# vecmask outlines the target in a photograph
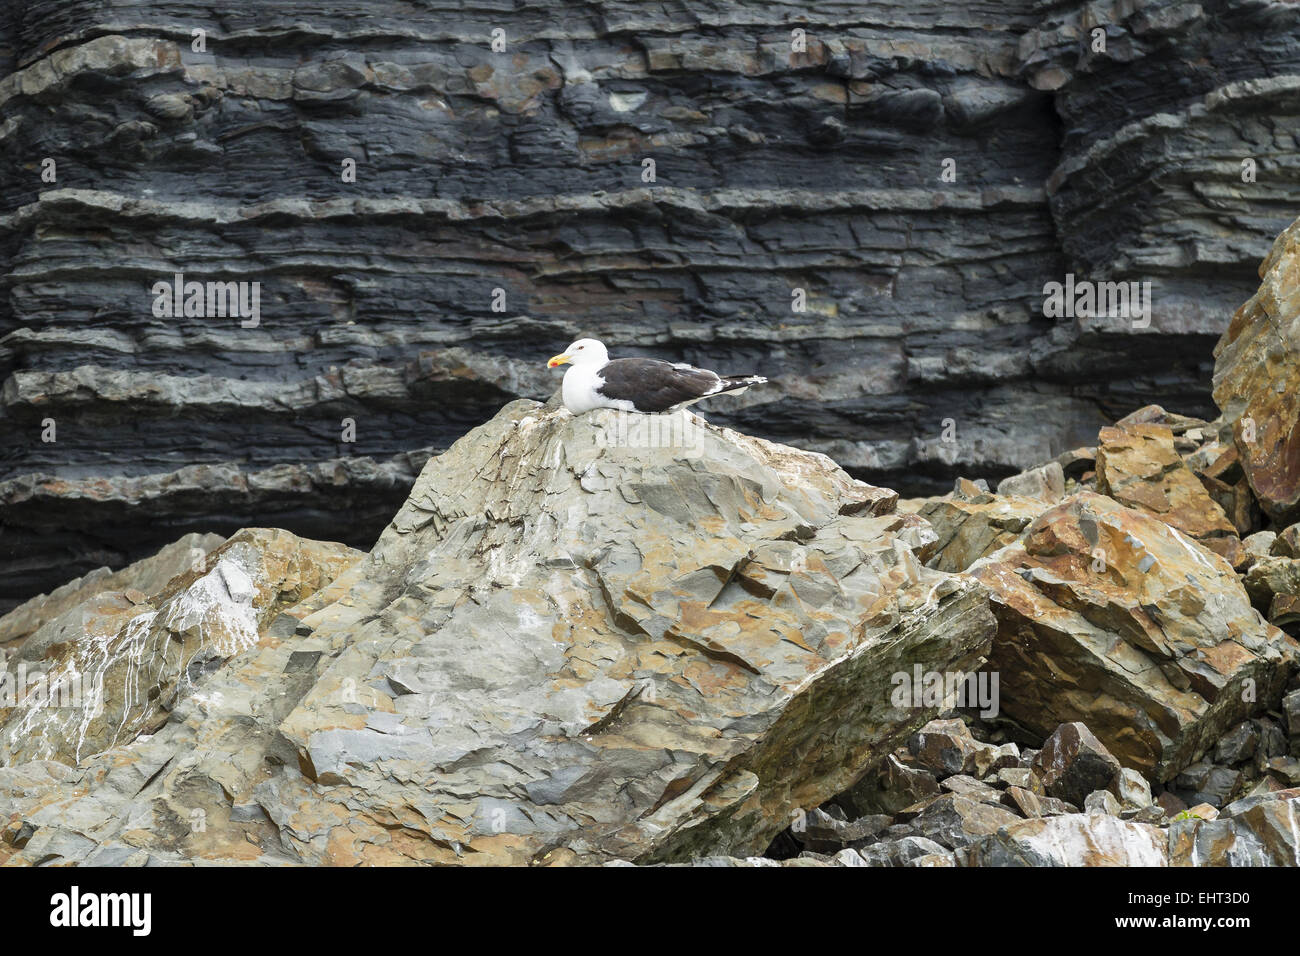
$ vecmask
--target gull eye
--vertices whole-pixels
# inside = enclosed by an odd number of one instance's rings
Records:
[[[584,346],[578,346],[578,350],[581,350],[586,347]]]

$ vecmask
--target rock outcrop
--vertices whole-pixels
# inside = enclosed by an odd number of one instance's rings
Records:
[[[401,503],[424,462],[513,397],[545,398],[555,385],[538,362],[581,331],[601,335],[615,350],[767,373],[770,387],[710,406],[720,423],[829,454],[858,477],[916,494],[941,492],[959,473],[998,478],[1090,441],[1098,427],[1149,401],[1208,416],[1209,350],[1226,316],[1255,290],[1254,268],[1300,201],[1291,143],[1271,131],[1296,126],[1300,9],[1246,0],[952,4],[654,5],[618,0],[558,8],[365,0],[342,11],[295,0],[227,12],[193,0],[18,0],[0,10],[0,174],[0,521],[0,611],[104,564],[120,567],[192,531],[222,533],[266,525],[368,548]],[[1150,282],[1150,319],[1044,316],[1044,283],[1065,279]],[[230,317],[154,316],[153,285],[185,280],[261,282],[258,326]],[[1092,51],[1095,25],[1103,24],[1106,51]]]
[[[1169,779],[1241,719],[1276,702],[1300,658],[1300,644],[1261,618],[1229,563],[1164,522],[1097,494],[1082,491],[1034,519],[1019,542],[973,564],[969,573],[992,589],[999,630],[990,666],[1000,674],[1003,711],[1044,736],[1057,724],[1081,719],[1123,763],[1159,782]]]
[[[426,466],[409,499],[369,555],[267,529],[244,531],[207,553],[188,540],[138,566],[139,582],[157,583],[183,552],[198,558],[149,595],[121,575],[76,582],[42,615],[36,607],[0,619],[0,633],[29,630],[10,645],[0,720],[0,863],[134,865],[186,862],[353,865],[1050,866],[1292,865],[1300,779],[1300,645],[1260,617],[1261,587],[1292,587],[1268,562],[1294,560],[1296,534],[1247,535],[1245,573],[1178,529],[1146,493],[1133,509],[1089,489],[1084,453],[1005,484],[1038,496],[1007,498],[962,481],[944,505],[967,509],[972,530],[1008,501],[1035,515],[1018,535],[954,573],[926,567],[923,558],[962,550],[891,492],[856,481],[824,457],[709,425],[691,413],[636,417],[605,410],[574,418],[566,410],[517,401]],[[1146,467],[1168,455],[1164,432],[1124,453],[1122,474],[1150,482],[1201,462],[1224,430],[1149,407],[1118,424],[1178,430],[1178,467]],[[968,676],[999,677],[988,700],[970,700]],[[74,676],[93,693],[63,701]],[[1133,484],[1102,479],[1114,494]]]
[[[105,689],[103,709],[66,712],[21,701],[6,714],[0,805],[10,863],[207,859],[228,862],[511,864],[683,861],[713,853],[760,854],[800,808],[815,807],[847,789],[949,702],[898,699],[895,677],[917,668],[963,676],[984,664],[994,626],[986,592],[977,582],[924,568],[913,553],[934,538],[923,519],[894,511],[895,495],[855,481],[824,457],[712,427],[687,412],[656,418],[601,411],[576,419],[564,410],[516,401],[426,467],[408,501],[368,556],[274,532],[242,532],[137,608],[87,613],[84,633],[46,644],[39,630],[16,655],[63,663]]]
[[[76,608],[92,598],[105,592],[133,590],[147,596],[158,592],[172,579],[187,569],[201,565],[209,552],[224,542],[220,536],[192,533],[166,546],[158,552],[115,572],[105,566],[59,587],[48,594],[37,595],[0,619],[0,648],[15,647],[48,622]]]

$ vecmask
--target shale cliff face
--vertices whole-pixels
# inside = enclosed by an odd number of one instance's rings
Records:
[[[498,9],[455,2],[257,3],[225,12],[184,0],[15,0],[0,15],[0,416],[0,608],[103,565],[122,566],[191,531],[228,533],[253,524],[370,546],[428,458],[515,397],[544,398],[556,387],[539,362],[580,332],[601,336],[617,353],[653,355],[769,375],[772,385],[710,406],[714,421],[830,454],[856,476],[913,491],[936,490],[956,473],[1005,475],[1092,440],[1100,426],[1149,401],[1209,417],[1210,349],[1232,311],[1255,290],[1254,269],[1300,202],[1293,133],[1300,108],[1300,8],[1255,0],[1113,3],[595,3]],[[1066,277],[1151,282],[1151,320],[1044,317],[1043,285]],[[232,316],[156,316],[153,286],[182,273],[188,281],[260,282],[258,324]]]

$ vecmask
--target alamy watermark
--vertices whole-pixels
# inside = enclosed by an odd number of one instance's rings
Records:
[[[1067,273],[1064,283],[1049,281],[1043,286],[1043,316],[1050,318],[1081,318],[1104,317],[1131,320],[1133,329],[1149,328],[1151,318],[1151,281],[1110,281],[1096,282],[1089,280],[1076,281],[1074,273]]]
[[[703,427],[687,413],[649,414],[619,410],[613,410],[613,422],[595,430],[596,443],[598,447],[680,449],[696,454],[703,453]]]
[[[999,710],[999,675],[996,671],[972,673],[959,671],[953,672],[923,671],[921,664],[915,664],[911,673],[902,671],[890,675],[894,690],[891,696],[891,705],[901,708],[978,708],[980,717],[987,719],[998,716]]]
[[[176,273],[171,282],[160,280],[152,285],[153,315],[158,318],[192,317],[197,318],[218,318],[233,317],[241,319],[240,326],[247,329],[257,328],[260,322],[261,281],[187,281],[182,273]]]
[[[50,899],[50,925],[57,928],[102,927],[130,928],[134,936],[139,937],[151,935],[152,893],[130,892],[115,893],[105,892],[81,892],[79,885],[72,885],[67,893],[55,893]]]
[[[81,709],[85,700],[82,675],[75,670],[58,674],[52,681],[48,674],[41,670],[29,670],[26,662],[19,661],[13,670],[0,672],[0,708],[11,708],[19,706],[49,706]]]

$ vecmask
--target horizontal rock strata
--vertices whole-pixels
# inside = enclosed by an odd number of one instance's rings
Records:
[[[1300,111],[1296,8],[1243,1],[1114,3],[728,5],[707,11],[610,1],[565,12],[368,0],[341,16],[297,0],[231,13],[193,2],[28,0],[0,11],[0,148],[15,159],[0,175],[0,518],[0,608],[107,563],[120,567],[189,531],[223,533],[262,523],[369,547],[425,460],[514,397],[545,398],[555,386],[538,364],[581,331],[602,336],[617,353],[651,355],[768,374],[770,386],[710,405],[719,422],[830,454],[857,476],[914,493],[940,491],[958,472],[1003,476],[1080,444],[1102,424],[1148,401],[1208,414],[1209,344],[1254,286],[1254,268],[1300,198],[1288,130]],[[192,280],[261,282],[261,322],[153,315],[151,286],[179,273]],[[1151,322],[1043,315],[1043,285],[1065,277],[1151,282]],[[224,476],[311,467],[343,458],[361,461],[360,474],[342,470],[331,495],[306,481],[268,513],[263,495]],[[150,488],[136,501],[128,483],[200,468],[197,500]],[[125,541],[124,503],[145,504],[162,535]],[[396,486],[372,473],[403,455],[422,455]],[[25,492],[38,485],[56,500],[71,481],[67,509],[51,509]],[[1104,23],[1107,53],[1088,53],[1094,23]],[[356,182],[342,182],[342,160],[357,161]],[[97,483],[94,502],[76,495],[81,480]],[[791,52],[793,28],[806,30],[804,52]],[[508,51],[492,52],[492,30],[503,29]],[[1255,182],[1241,181],[1243,159],[1258,166]],[[56,181],[41,181],[44,159],[56,162]],[[656,161],[655,182],[642,181],[645,158]]]

